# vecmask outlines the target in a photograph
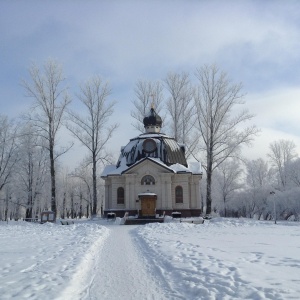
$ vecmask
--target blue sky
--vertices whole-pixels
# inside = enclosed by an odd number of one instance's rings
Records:
[[[250,158],[265,157],[269,143],[280,138],[292,139],[300,147],[300,1],[236,1],[125,1],[65,1],[28,1],[0,0],[0,95],[1,113],[14,117],[30,107],[31,99],[24,97],[24,89],[19,85],[22,78],[28,78],[27,70],[32,61],[42,64],[49,58],[53,58],[62,64],[70,91],[76,105],[75,94],[78,90],[78,85],[93,75],[98,74],[109,81],[113,91],[112,98],[117,101],[114,118],[119,122],[120,126],[111,143],[111,147],[119,150],[129,139],[137,134],[130,125],[135,82],[140,79],[151,80],[163,79],[169,71],[187,71],[193,76],[196,69],[205,64],[216,64],[229,75],[233,82],[242,82],[247,108],[257,116],[252,120],[262,131],[252,148],[245,150],[245,154]],[[78,151],[74,149],[69,156],[76,163]]]

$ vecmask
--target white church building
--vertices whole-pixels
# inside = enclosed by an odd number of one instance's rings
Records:
[[[185,156],[185,146],[177,143],[175,139],[168,136],[160,132],[162,123],[161,118],[152,107],[149,115],[144,118],[145,133],[131,139],[127,145],[121,148],[121,152],[117,164],[106,166],[101,176],[105,183],[105,196],[104,215],[110,212],[114,212],[116,216],[123,217],[126,212],[131,216],[136,216],[140,218],[152,218],[158,215],[172,215],[173,212],[180,212],[182,217],[199,216],[201,211],[200,181],[202,177],[201,165],[198,163],[187,164]]]

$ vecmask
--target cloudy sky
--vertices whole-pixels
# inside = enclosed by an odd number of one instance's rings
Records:
[[[114,118],[121,124],[111,143],[111,147],[118,150],[137,134],[130,124],[132,120],[130,114],[136,81],[140,79],[149,80],[163,79],[169,71],[188,72],[193,76],[196,69],[206,64],[217,64],[236,83],[242,82],[247,108],[257,116],[252,121],[261,129],[261,133],[251,148],[244,151],[249,158],[265,157],[270,142],[281,138],[294,140],[300,151],[300,1],[267,0],[247,1],[200,1],[175,0],[169,1],[104,1],[56,0],[30,1],[0,0],[0,95],[1,113],[15,118],[22,112],[30,107],[32,99],[24,97],[24,89],[19,85],[22,78],[28,79],[28,68],[33,61],[41,65],[50,57],[62,64],[71,96],[78,92],[78,85],[97,73],[110,82],[113,92],[111,97],[117,101]],[[76,146],[68,156],[70,164],[77,164],[82,148]]]

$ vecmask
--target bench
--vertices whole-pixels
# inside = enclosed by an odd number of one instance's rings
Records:
[[[176,218],[181,218],[181,212],[172,212],[172,216],[173,220],[174,218],[178,219]]]
[[[60,221],[61,223],[61,225],[69,225],[74,224],[74,221]]]
[[[180,222],[185,223],[201,224],[205,223],[204,222],[204,219],[190,220],[182,220],[181,218]]]
[[[112,220],[113,222],[116,218],[116,214],[114,213],[107,213],[107,221]]]

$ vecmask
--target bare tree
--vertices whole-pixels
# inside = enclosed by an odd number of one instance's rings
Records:
[[[169,114],[171,120],[169,124],[171,128],[171,135],[180,143],[185,144],[187,150],[186,154],[188,158],[190,152],[193,152],[197,139],[194,138],[193,131],[196,120],[196,110],[194,109],[193,96],[192,88],[190,82],[188,73],[183,73],[179,74],[175,73],[169,73],[165,80],[165,86],[171,96],[167,100],[166,109]]]
[[[0,115],[0,192],[6,184],[8,184],[13,172],[13,170],[19,158],[18,152],[17,139],[17,126],[5,116]]]
[[[46,149],[44,147],[40,147],[39,136],[34,135],[34,129],[30,124],[26,124],[28,125],[23,127],[20,137],[20,160],[18,164],[18,170],[17,175],[20,182],[20,195],[19,197],[23,199],[27,199],[26,204],[26,218],[33,218],[34,210],[38,198],[41,194],[45,181],[46,173],[48,170],[47,166],[49,165]]]
[[[298,158],[297,158],[290,163],[289,168],[289,176],[291,181],[295,186],[300,187],[300,159]]]
[[[272,164],[276,170],[278,175],[278,188],[282,190],[284,190],[286,187],[288,183],[289,175],[289,169],[293,160],[297,157],[296,148],[296,146],[294,142],[289,140],[285,140],[281,139],[270,144],[270,152],[268,155],[270,159]]]
[[[252,211],[248,214],[255,214],[259,215],[259,219],[263,215],[268,207],[268,200],[270,196],[270,192],[272,191],[273,175],[269,167],[268,162],[264,161],[264,160],[260,158],[255,160],[246,161],[246,182],[245,186],[247,186],[247,197],[249,198],[248,202],[253,204],[247,207],[252,207]]]
[[[143,120],[144,118],[149,112],[151,105],[155,106],[155,110],[158,114],[161,112],[163,100],[163,85],[158,81],[154,82],[148,81],[141,81],[141,80],[136,83],[135,92],[136,97],[132,102],[134,106],[134,110],[131,111],[131,115],[136,121],[132,124],[139,132],[144,133],[144,129]]]
[[[88,218],[91,213],[92,204],[93,200],[93,195],[92,191],[93,189],[93,185],[91,181],[91,177],[89,176],[90,172],[90,167],[85,165],[87,164],[83,161],[75,171],[70,175],[73,179],[77,179],[79,180],[77,195],[79,198],[80,203],[81,207],[81,214],[82,212],[83,199],[85,201],[86,205],[86,218],[87,216]]]
[[[62,69],[58,64],[58,63],[52,60],[48,60],[41,69],[34,64],[30,67],[29,72],[31,78],[30,82],[23,80],[22,83],[26,91],[26,96],[34,98],[34,104],[32,110],[32,114],[28,117],[33,123],[36,129],[36,134],[40,135],[46,142],[44,145],[49,152],[50,164],[51,186],[51,210],[57,213],[56,202],[55,162],[58,157],[66,152],[70,147],[63,149],[58,152],[56,151],[57,143],[57,134],[62,124],[63,117],[70,100],[66,92],[66,88],[63,84],[64,80]]]
[[[227,202],[231,200],[234,193],[236,191],[241,188],[241,183],[240,181],[242,173],[242,170],[237,160],[229,160],[227,161],[223,161],[225,162],[220,165],[219,165],[217,174],[216,178],[218,183],[222,199],[224,207],[224,216],[227,217],[226,206],[227,206]]]
[[[115,102],[109,101],[108,98],[111,93],[108,83],[104,82],[100,77],[96,76],[81,87],[81,92],[78,98],[84,105],[87,110],[87,115],[83,116],[71,111],[69,112],[69,116],[71,123],[67,124],[67,127],[80,142],[88,149],[89,153],[88,163],[92,163],[93,193],[93,205],[92,214],[97,215],[97,166],[98,162],[110,162],[110,155],[107,153],[105,148],[113,133],[118,126],[117,124],[107,125],[111,115],[113,114]]]
[[[241,124],[252,119],[253,115],[249,114],[247,110],[242,110],[241,112],[234,114],[233,110],[235,106],[244,103],[241,91],[241,84],[231,84],[226,73],[220,71],[215,65],[211,66],[205,66],[197,70],[196,75],[198,79],[199,83],[194,95],[195,107],[197,111],[197,125],[199,133],[201,137],[200,151],[204,153],[205,157],[205,162],[202,166],[206,169],[207,179],[206,208],[206,214],[210,214],[212,201],[211,193],[212,175],[214,170],[223,162],[228,158],[235,156],[241,145],[250,143],[254,137],[258,130],[255,126],[241,128]]]

